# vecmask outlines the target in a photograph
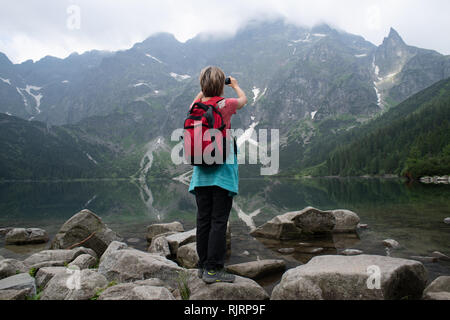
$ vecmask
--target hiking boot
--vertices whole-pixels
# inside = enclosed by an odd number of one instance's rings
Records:
[[[207,271],[205,268],[202,279],[204,282],[210,284],[218,282],[226,282],[230,283],[234,282],[235,278],[235,276],[226,272],[225,271],[224,269],[218,270],[211,270]]]

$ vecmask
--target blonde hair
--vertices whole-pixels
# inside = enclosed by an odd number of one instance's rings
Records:
[[[200,78],[200,83],[203,94],[206,97],[213,97],[220,96],[223,94],[225,82],[225,75],[223,71],[219,68],[214,66],[208,66],[201,71]]]

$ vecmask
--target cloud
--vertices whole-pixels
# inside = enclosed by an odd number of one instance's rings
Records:
[[[348,32],[364,36],[368,40],[376,44],[380,44],[391,26],[397,29],[408,44],[436,50],[446,54],[450,54],[450,42],[442,39],[450,30],[450,23],[447,18],[447,14],[450,10],[450,0],[430,0],[426,2],[421,0],[367,0],[363,1],[351,0],[316,0],[310,1],[288,0],[197,0],[192,1],[170,0],[163,1],[143,0],[41,0],[39,1],[28,1],[26,5],[18,1],[3,2],[0,14],[0,51],[6,53],[15,63],[30,59],[37,60],[46,55],[64,57],[75,51],[80,52],[93,49],[110,50],[125,49],[155,33],[163,31],[172,33],[181,41],[185,41],[201,32],[224,34],[232,34],[251,19],[271,19],[281,16],[291,23],[308,26],[323,22]]]

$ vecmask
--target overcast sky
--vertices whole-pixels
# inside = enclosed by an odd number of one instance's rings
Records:
[[[282,15],[288,21],[299,25],[308,26],[323,22],[351,33],[361,35],[378,46],[388,33],[391,26],[395,28],[408,44],[439,51],[444,54],[450,54],[450,0],[315,0],[311,1],[293,0],[166,0],[161,1],[143,0],[0,0],[0,51],[6,54],[13,62],[18,63],[30,59],[37,60],[47,55],[65,57],[75,51],[81,53],[91,49],[111,50],[126,49],[154,33],[162,31],[173,33],[178,40],[185,41],[199,33],[206,31],[221,34],[232,34],[250,19],[271,19]]]

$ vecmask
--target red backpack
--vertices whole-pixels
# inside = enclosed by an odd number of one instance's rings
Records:
[[[199,100],[195,102],[190,110],[184,123],[184,149],[185,157],[188,163],[195,166],[213,166],[225,163],[228,154],[227,149],[223,147],[229,145],[226,141],[226,124],[224,123],[222,115],[217,106],[220,101],[225,99],[221,97],[214,97],[203,103]],[[204,154],[209,154],[213,161],[204,158]]]

